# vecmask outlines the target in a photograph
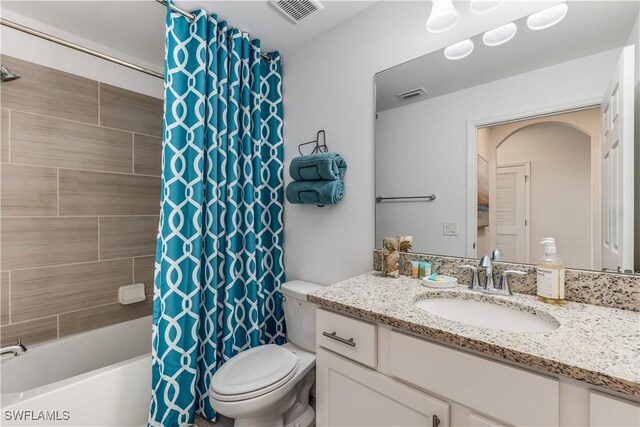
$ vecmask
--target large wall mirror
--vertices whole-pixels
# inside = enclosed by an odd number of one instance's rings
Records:
[[[376,74],[376,240],[378,248],[385,236],[412,235],[414,252],[476,258],[500,247],[506,261],[534,264],[542,254],[540,242],[544,237],[555,237],[565,266],[572,268],[631,272],[640,270],[639,232],[640,222],[638,169],[640,154],[638,143],[638,69],[637,30],[640,3],[633,1],[570,1],[564,20],[544,30],[531,30],[525,17],[513,23],[518,29],[511,40],[497,47],[482,33],[454,47],[432,53]],[[513,26],[500,30],[506,34]]]

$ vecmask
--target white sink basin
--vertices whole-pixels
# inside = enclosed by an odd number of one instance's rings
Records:
[[[537,315],[514,307],[499,305],[489,302],[451,297],[419,299],[414,304],[419,308],[440,317],[473,326],[515,332],[546,332],[556,330],[559,326],[559,322],[547,315],[543,317]]]

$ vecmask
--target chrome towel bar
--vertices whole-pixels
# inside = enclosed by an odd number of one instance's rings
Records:
[[[430,194],[432,195],[424,196],[412,196],[390,197],[382,197],[380,196],[376,197],[376,203],[379,203],[383,201],[390,200],[419,200],[432,201],[436,199],[436,194]]]

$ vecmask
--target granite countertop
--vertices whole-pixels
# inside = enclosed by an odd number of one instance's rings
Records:
[[[640,313],[632,311],[571,302],[558,306],[543,303],[528,295],[498,296],[472,292],[461,286],[449,289],[432,289],[422,286],[419,280],[404,276],[397,278],[387,278],[376,272],[370,272],[332,285],[308,295],[308,301],[339,312],[384,324],[480,353],[551,373],[561,375],[635,397],[640,399]],[[511,332],[468,325],[436,316],[414,306],[414,301],[424,297],[442,297],[452,292],[459,298],[481,300],[490,299],[501,305],[513,305],[525,311],[531,312],[559,324],[558,329],[548,332]]]

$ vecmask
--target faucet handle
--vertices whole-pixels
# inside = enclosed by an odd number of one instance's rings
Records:
[[[509,285],[508,279],[510,275],[517,276],[525,276],[526,274],[525,272],[514,270],[507,270],[502,273],[500,282],[498,292],[503,295],[513,295]]]
[[[478,272],[478,268],[474,266],[470,265],[461,265],[457,268],[471,270],[472,272],[472,281],[471,279],[469,286],[468,284],[468,289],[473,290],[477,290],[482,289],[482,288],[479,283]]]
[[[502,257],[503,254],[499,248],[495,248],[491,255],[491,260],[494,261],[499,261]]]

